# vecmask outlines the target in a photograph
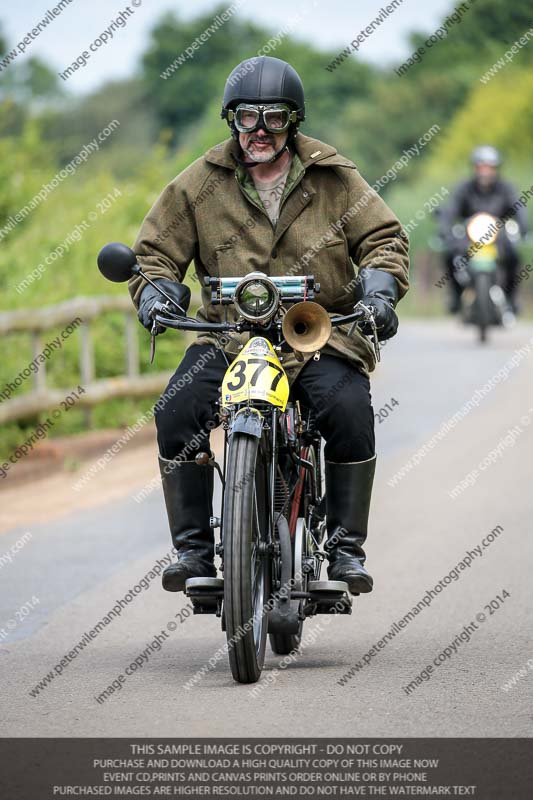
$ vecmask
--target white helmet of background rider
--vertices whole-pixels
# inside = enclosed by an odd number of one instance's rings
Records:
[[[497,168],[501,166],[502,159],[499,151],[494,147],[490,145],[482,145],[475,148],[472,152],[471,157],[471,161],[474,166],[482,164],[486,164]]]

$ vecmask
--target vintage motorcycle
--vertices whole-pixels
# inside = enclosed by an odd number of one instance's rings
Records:
[[[501,228],[505,227],[506,233],[513,237],[518,229],[517,223],[513,220],[508,220],[504,226],[499,225],[495,217],[486,213],[479,213],[474,215],[467,221],[465,229],[459,226],[462,237],[466,233],[469,258],[457,256],[454,261],[454,273],[457,280],[464,288],[463,303],[463,321],[467,324],[472,324],[477,327],[480,342],[487,342],[488,331],[491,326],[499,326],[510,327],[514,321],[514,315],[508,304],[501,285],[497,241]]]
[[[377,360],[379,345],[372,307],[357,303],[352,314],[332,317],[313,299],[320,290],[312,275],[271,277],[256,271],[241,277],[204,278],[214,304],[231,305],[238,311],[236,322],[207,322],[184,316],[165,293],[142,272],[131,249],[113,242],[102,249],[98,257],[98,268],[107,279],[120,283],[137,274],[158,289],[166,302],[156,303],[153,314],[152,357],[157,333],[166,328],[194,331],[211,331],[218,335],[248,331],[251,336],[226,371],[221,385],[220,414],[224,431],[223,465],[218,464],[213,453],[200,453],[195,461],[217,471],[222,485],[221,513],[209,521],[221,534],[216,549],[224,578],[190,578],[185,589],[196,614],[212,613],[220,617],[227,638],[230,666],[235,681],[249,683],[259,680],[264,663],[267,634],[274,653],[286,655],[299,647],[305,618],[324,613],[351,613],[352,601],[346,582],[320,579],[321,567],[326,555],[321,546],[325,533],[326,502],[321,465],[321,439],[311,410],[291,400],[288,379],[277,354],[284,348],[292,349],[301,361],[303,352],[319,354],[335,326],[348,325],[350,335],[359,323],[369,322]]]

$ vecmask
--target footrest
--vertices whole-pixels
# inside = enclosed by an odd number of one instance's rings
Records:
[[[338,614],[351,614],[352,604],[348,584],[344,581],[311,581],[308,585],[308,591],[311,595],[312,613]]]
[[[224,593],[224,583],[223,579],[217,578],[190,578],[186,581],[185,588],[185,594],[191,599],[193,606],[193,610],[195,614],[204,614],[208,613],[215,614],[219,614]]]
[[[224,580],[220,578],[213,578],[209,577],[205,578],[201,577],[187,579],[185,586],[185,593],[192,596],[192,593],[205,592],[209,594],[220,592],[223,594]]]

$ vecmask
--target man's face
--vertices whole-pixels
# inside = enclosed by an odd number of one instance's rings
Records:
[[[239,133],[239,143],[248,160],[260,162],[268,162],[285,146],[288,136],[288,132],[276,134],[266,132],[262,127],[251,133]]]
[[[493,185],[498,175],[498,168],[490,164],[480,163],[475,166],[475,174],[478,184],[483,187],[489,187]]]

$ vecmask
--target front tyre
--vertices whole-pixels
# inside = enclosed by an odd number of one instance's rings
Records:
[[[492,301],[490,296],[491,280],[491,275],[487,273],[481,273],[476,276],[476,301],[476,320],[478,324],[479,338],[480,342],[485,343],[487,340],[487,335],[491,320],[492,313]]]
[[[270,563],[266,545],[268,541],[268,490],[267,471],[258,437],[235,432],[230,439],[224,496],[222,535],[224,554],[224,609],[229,659],[233,678],[239,683],[253,683],[259,679],[264,662],[268,622],[268,608],[265,607],[270,595]]]

